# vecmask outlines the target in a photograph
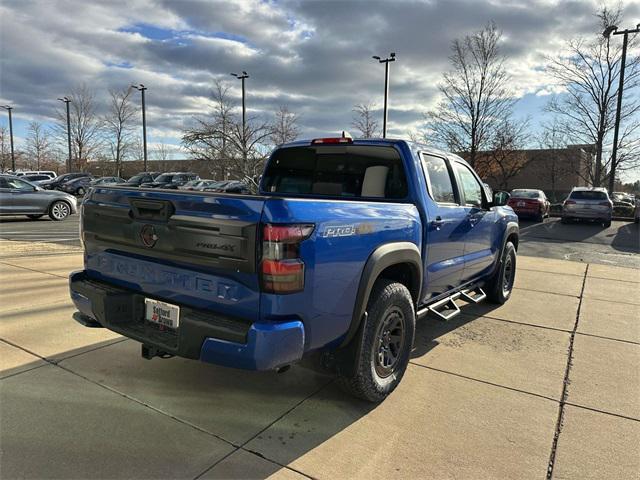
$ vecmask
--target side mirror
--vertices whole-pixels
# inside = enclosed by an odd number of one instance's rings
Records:
[[[494,193],[493,198],[493,206],[503,206],[507,204],[509,200],[510,196],[510,194],[504,191],[498,191]]]

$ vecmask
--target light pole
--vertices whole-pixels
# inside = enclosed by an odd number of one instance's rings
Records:
[[[386,138],[387,127],[388,109],[388,103],[389,81],[389,63],[396,60],[395,56],[396,56],[395,52],[391,52],[388,58],[383,59],[378,56],[373,56],[372,58],[379,61],[379,63],[385,63],[385,83],[384,102],[383,125],[383,138]]]
[[[66,96],[62,98],[58,98],[58,100],[64,102],[66,105],[67,132],[68,142],[68,151],[67,170],[68,174],[71,170],[71,160],[72,156],[71,149],[70,121],[70,105],[71,100]]]
[[[12,119],[12,109],[14,108],[8,105],[5,105],[1,107],[4,108],[8,111],[9,124],[10,136],[10,146],[12,166],[12,170],[15,174],[15,169],[14,142],[13,138]]]
[[[144,171],[147,172],[147,146],[146,123],[146,115],[145,96],[145,92],[147,88],[142,84],[137,85],[131,85],[131,88],[134,88],[141,92],[142,110],[143,134],[143,143],[144,165]]]
[[[635,29],[627,29],[622,31],[618,31],[618,27],[613,25],[606,28],[603,32],[603,37],[610,38],[610,35],[623,35],[623,43],[619,76],[619,84],[617,98],[617,106],[614,129],[614,134],[609,183],[609,193],[612,194],[615,184],[615,175],[617,158],[618,142],[619,128],[621,112],[621,106],[623,94],[625,68],[627,47],[628,43],[628,37],[629,33],[640,33],[640,24],[637,24]]]
[[[246,117],[245,94],[245,79],[250,77],[249,76],[246,71],[242,71],[242,74],[231,73],[231,75],[241,80],[242,96],[242,132],[243,154],[243,160],[246,160]]]

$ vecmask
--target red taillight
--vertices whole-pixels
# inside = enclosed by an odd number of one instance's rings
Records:
[[[321,138],[313,139],[311,143],[312,145],[315,144],[349,144],[353,143],[353,139],[348,137],[333,137],[329,138]]]
[[[310,236],[315,226],[309,224],[279,225],[266,224],[263,228],[263,243],[262,260],[260,265],[262,289],[266,293],[285,294],[301,291],[304,287],[304,263],[300,257],[299,244]]]

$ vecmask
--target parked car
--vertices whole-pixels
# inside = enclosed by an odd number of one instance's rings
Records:
[[[207,187],[202,190],[223,193],[236,193],[247,194],[251,192],[245,183],[241,181],[223,181]]]
[[[96,178],[91,181],[91,185],[93,186],[109,184],[113,184],[124,183],[125,181],[123,178],[115,176],[108,176],[104,177]]]
[[[50,181],[53,178],[49,176],[44,174],[26,174],[21,176],[20,177],[20,178],[28,181],[37,185],[40,185],[41,183]]]
[[[278,147],[269,158],[258,195],[236,196],[206,192],[174,192],[103,187],[83,200],[84,269],[70,275],[70,294],[79,312],[73,317],[86,326],[105,327],[142,343],[143,358],[175,355],[233,367],[260,370],[281,370],[309,355],[318,354],[336,372],[341,385],[356,396],[378,403],[397,387],[407,367],[415,334],[416,319],[430,312],[445,321],[461,311],[454,300],[507,302],[514,284],[519,230],[517,216],[506,205],[509,195],[499,191],[491,198],[479,177],[462,158],[403,140],[353,140],[345,136],[296,142]]]
[[[59,187],[59,190],[63,191],[70,194],[78,196],[84,196],[85,194],[91,186],[94,178],[90,176],[85,177],[81,177],[70,180]]]
[[[153,188],[176,189],[190,181],[199,180],[199,176],[197,174],[189,172],[172,172],[168,173],[165,173],[159,176],[152,182],[144,183],[140,186],[144,188]]]
[[[52,220],[59,221],[64,220],[71,214],[77,212],[77,206],[76,199],[72,196],[62,192],[46,190],[19,177],[2,175],[0,179],[0,215],[25,215],[32,219],[38,219],[47,213]]]
[[[115,185],[120,186],[126,186],[130,187],[135,186],[139,186],[145,183],[149,183],[154,181],[161,173],[159,172],[141,172],[128,179],[126,182],[118,183]]]
[[[566,223],[575,220],[584,220],[601,222],[606,229],[611,225],[613,208],[613,204],[609,197],[606,189],[598,187],[574,187],[569,195],[563,204],[561,222]]]
[[[634,219],[635,224],[640,222],[640,198],[636,197],[635,200]]]
[[[534,217],[538,222],[542,222],[544,218],[549,216],[550,207],[550,203],[545,194],[542,190],[532,189],[512,189],[508,205],[511,206],[519,217]]]
[[[73,179],[84,177],[88,177],[92,176],[88,173],[76,172],[78,173],[68,173],[57,177],[49,181],[45,181],[40,184],[41,187],[48,190],[60,189],[63,184]]]
[[[15,173],[15,176],[40,175],[45,175],[50,179],[54,179],[57,175],[55,172],[51,171],[22,171],[24,172],[19,172]]]

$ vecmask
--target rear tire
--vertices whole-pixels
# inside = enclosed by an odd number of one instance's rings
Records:
[[[44,215],[42,214],[30,214],[32,215],[27,215],[27,217],[33,220],[36,220],[42,217]]]
[[[84,196],[85,194],[85,189],[83,187],[79,187],[81,188],[78,188],[77,193],[76,191],[77,196]]]
[[[64,220],[68,217],[71,212],[71,208],[66,202],[62,201],[55,201],[51,206],[49,210],[49,216],[52,220],[56,221],[60,221]]]
[[[415,312],[411,294],[403,284],[391,280],[379,279],[374,285],[367,307],[367,315],[363,321],[358,334],[352,341],[361,346],[359,354],[356,358],[352,374],[338,373],[338,383],[347,392],[359,398],[372,402],[381,402],[397,387],[406,371],[415,334]]]
[[[513,242],[507,242],[502,253],[500,264],[497,271],[486,285],[486,292],[488,300],[494,303],[503,304],[510,298],[515,280],[516,270],[516,251]]]
[[[603,222],[603,227],[605,228],[609,228],[611,226],[611,222],[610,220],[608,221]]]
[[[539,222],[544,222],[544,213],[541,209],[539,213],[535,218],[536,222],[541,223]]]

